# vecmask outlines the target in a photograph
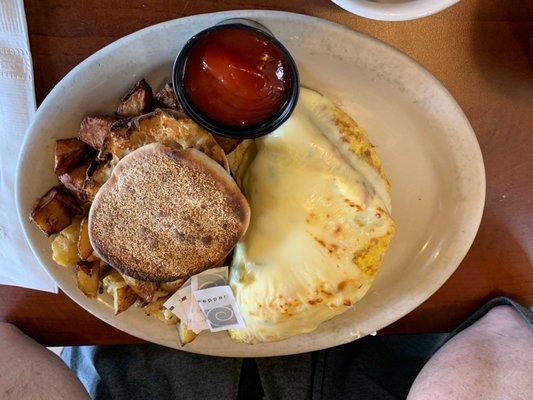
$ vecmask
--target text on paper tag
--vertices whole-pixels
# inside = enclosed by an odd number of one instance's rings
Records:
[[[216,332],[224,330],[239,328],[246,328],[241,315],[236,300],[229,285],[212,287],[207,289],[194,291],[193,294],[199,307],[205,316],[209,328],[212,332]]]

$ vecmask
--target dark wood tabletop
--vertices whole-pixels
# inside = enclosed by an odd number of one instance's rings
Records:
[[[34,69],[37,98],[39,103],[65,74],[85,58],[116,39],[152,24],[194,14],[226,10],[252,8],[285,10],[324,18],[370,34],[398,48],[421,63],[448,88],[470,120],[481,146],[487,173],[487,194],[485,210],[479,232],[470,251],[455,273],[438,292],[410,314],[385,329],[380,333],[447,332],[485,301],[497,295],[508,295],[530,308],[533,304],[533,70],[529,54],[533,45],[533,2],[518,0],[464,0],[439,14],[418,20],[392,23],[368,20],[348,13],[327,0],[260,1],[256,0],[202,0],[188,1],[166,0],[86,0],[81,2],[68,0],[26,0],[25,4]],[[42,343],[48,345],[131,343],[141,341],[115,329],[86,312],[61,293],[57,295],[0,285],[0,320],[12,322]]]

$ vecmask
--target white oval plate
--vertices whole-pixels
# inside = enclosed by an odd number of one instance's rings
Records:
[[[375,145],[393,185],[392,204],[398,232],[387,254],[382,270],[368,294],[351,310],[321,325],[316,331],[280,342],[254,345],[235,343],[224,332],[215,334],[204,332],[183,351],[222,356],[274,356],[311,351],[345,343],[379,330],[397,320],[415,308],[434,293],[456,269],[468,250],[478,229],[484,204],[485,180],[483,161],[475,135],[467,119],[450,94],[433,76],[404,54],[373,38],[327,21],[297,14],[261,10],[257,11],[237,11],[200,15],[170,21],[144,29],[121,39],[94,54],[71,71],[51,92],[41,105],[26,135],[19,162],[16,191],[19,216],[29,243],[36,256],[63,291],[86,310],[117,328],[148,341],[179,349],[175,328],[143,315],[141,310],[132,308],[117,316],[113,315],[109,297],[90,301],[77,288],[72,270],[55,265],[51,256],[50,241],[27,219],[35,201],[57,182],[53,172],[53,146],[56,139],[75,136],[82,118],[89,113],[112,112],[120,96],[139,78],[144,77],[156,88],[169,73],[174,58],[187,39],[197,32],[227,18],[241,17],[254,19],[268,27],[291,51],[299,66],[302,83],[332,98],[364,127]]]

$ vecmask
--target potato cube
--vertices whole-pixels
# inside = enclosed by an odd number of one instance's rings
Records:
[[[115,315],[128,309],[137,299],[137,295],[126,283],[122,277],[117,271],[114,270],[104,277],[102,283],[107,292],[113,296],[113,306]]]
[[[114,310],[115,316],[122,312],[126,310],[137,300],[137,296],[133,290],[128,286],[118,288],[114,291],[113,295],[114,301]]]
[[[43,196],[38,202],[31,214],[30,219],[48,236],[59,232],[70,225],[72,221],[72,217],[77,214],[81,214],[83,211],[74,197],[70,194],[58,187],[54,187]]]
[[[148,112],[152,104],[153,98],[153,93],[151,88],[145,80],[141,79],[140,81],[136,82],[134,86],[124,95],[119,104],[115,114],[125,117],[131,117],[140,115]]]
[[[70,267],[74,266],[80,259],[78,255],[77,244],[80,226],[80,219],[74,219],[72,224],[60,232],[60,234],[55,237],[52,243],[52,257],[60,266]]]
[[[80,230],[79,234],[78,243],[77,242],[79,256],[81,260],[86,260],[90,257],[93,252],[93,249],[90,242],[88,230],[88,217],[84,217],[80,224]]]
[[[99,279],[100,265],[100,261],[87,262],[89,261],[81,261],[76,264],[76,272],[77,286],[87,297],[91,298],[95,298],[97,295],[100,283]]]
[[[242,139],[239,139],[227,138],[219,135],[213,134],[213,137],[215,140],[224,151],[225,154],[228,154],[232,152],[242,141]]]
[[[87,193],[85,189],[85,184],[87,177],[87,171],[92,161],[90,158],[85,160],[82,164],[67,172],[63,174],[58,177],[59,181],[77,198],[79,202],[84,203],[87,201]]]
[[[170,83],[166,83],[163,88],[162,88],[156,93],[155,98],[159,105],[163,107],[171,109],[177,111],[182,112],[183,110],[179,103],[176,95]]]
[[[146,315],[155,317],[161,321],[169,325],[177,324],[178,318],[171,312],[165,308],[163,304],[165,303],[169,296],[159,297],[156,301],[149,303],[142,308]]]
[[[198,335],[194,332],[193,331],[188,329],[187,324],[182,321],[180,321],[177,326],[178,334],[179,341],[181,346],[184,346],[189,343],[193,341]]]
[[[147,302],[151,302],[154,298],[155,293],[157,288],[157,284],[156,283],[138,280],[129,276],[122,274],[122,276],[128,286],[140,297]]]
[[[57,175],[61,175],[73,169],[82,163],[93,151],[86,143],[76,138],[71,138],[69,139],[65,139],[57,140],[55,146],[55,164],[54,171]]]
[[[111,174],[113,167],[110,161],[106,160],[95,160],[89,167],[87,171],[87,178],[84,185],[84,190],[86,194],[88,201],[92,201],[96,195],[99,189],[109,178]]]
[[[78,134],[79,139],[95,149],[101,150],[106,139],[110,134],[110,127],[119,117],[114,116],[95,115],[97,116],[87,116],[82,120]]]

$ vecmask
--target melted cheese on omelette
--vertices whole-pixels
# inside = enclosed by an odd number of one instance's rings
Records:
[[[380,266],[383,255],[394,232],[394,224],[390,216],[389,184],[382,172],[381,165],[371,144],[356,123],[327,99],[314,91],[302,88],[297,106],[291,118],[273,133],[242,145],[230,161],[236,178],[251,206],[251,221],[246,235],[237,245],[232,263],[230,281],[247,328],[229,332],[234,339],[250,343],[278,340],[314,330],[321,323],[347,310],[365,294]]]

